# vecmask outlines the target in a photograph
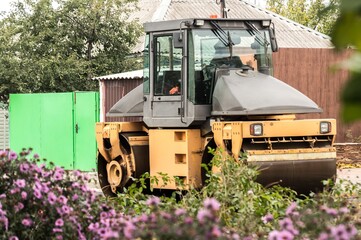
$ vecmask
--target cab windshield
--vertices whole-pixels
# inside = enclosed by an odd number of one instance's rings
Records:
[[[209,104],[211,101],[211,93],[214,82],[214,73],[217,68],[245,68],[267,74],[272,74],[271,67],[271,56],[272,52],[269,37],[269,32],[262,30],[256,32],[248,30],[231,29],[229,30],[225,29],[221,38],[219,32],[213,29],[193,29],[189,34],[189,91],[188,95],[190,100],[196,104]]]

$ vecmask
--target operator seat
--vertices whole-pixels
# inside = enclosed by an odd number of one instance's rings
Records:
[[[174,87],[176,86],[180,87],[181,77],[181,72],[176,70],[167,70],[163,72],[163,94],[168,95],[169,95],[169,91]]]

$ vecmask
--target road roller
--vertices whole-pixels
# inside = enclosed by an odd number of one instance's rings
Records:
[[[223,154],[230,156],[237,161],[244,155],[248,157],[241,159],[248,165],[257,166],[260,172],[257,181],[265,185],[278,184],[289,187],[298,192],[320,191],[323,187],[322,180],[334,178],[336,173],[336,151],[334,145],[336,130],[336,119],[298,119],[299,114],[318,113],[323,110],[312,100],[294,88],[273,77],[272,53],[278,51],[274,25],[270,19],[209,19],[194,18],[144,23],[145,34],[143,83],[119,100],[106,115],[110,117],[139,117],[140,122],[100,122],[96,124],[96,137],[98,148],[98,158],[97,167],[100,185],[104,194],[108,196],[114,196],[132,183],[132,179],[147,173],[152,177],[156,177],[160,181],[150,183],[152,188],[174,190],[179,188],[179,183],[201,189],[205,181],[202,177],[202,163],[210,163],[213,156],[207,149],[222,149]],[[178,181],[162,181],[163,173]]]

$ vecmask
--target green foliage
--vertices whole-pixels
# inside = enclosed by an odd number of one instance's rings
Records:
[[[283,16],[301,24],[310,28],[318,31],[327,35],[331,34],[332,27],[337,18],[339,14],[339,5],[340,0],[329,0],[326,6],[325,1],[321,0],[312,0],[308,1],[300,0],[267,0],[267,9]]]
[[[50,163],[50,168],[46,168],[46,162],[39,159],[38,155],[30,156],[31,150],[25,150],[18,155],[14,152],[10,151],[0,151],[0,239],[89,239],[93,236],[88,232],[87,228],[92,221],[97,221],[102,208],[97,197],[94,192],[89,190],[86,185],[88,178],[77,171],[73,172],[67,172],[63,169],[59,167],[55,167]]]
[[[327,188],[323,193],[315,194],[298,199],[290,189],[278,187],[265,188],[254,181],[257,171],[244,165],[242,160],[236,161],[218,152],[211,165],[206,165],[208,178],[207,183],[202,189],[192,189],[185,191],[182,187],[171,195],[159,197],[144,194],[149,190],[148,182],[153,179],[147,173],[141,179],[134,179],[134,183],[116,198],[101,198],[87,188],[85,184],[87,177],[78,171],[68,172],[58,167],[47,168],[44,164],[40,164],[39,156],[30,157],[30,151],[25,150],[19,155],[10,151],[0,151],[0,239],[182,239],[330,239],[360,239],[361,219],[360,203],[361,199],[361,186],[347,181],[336,183],[325,181]],[[220,168],[220,171],[211,171],[212,164]],[[174,181],[163,173],[162,178],[168,181]],[[153,194],[163,194],[154,190]]]
[[[270,188],[266,188],[255,181],[258,172],[256,168],[245,165],[243,159],[236,161],[232,158],[228,156],[224,158],[223,154],[218,152],[212,160],[211,165],[222,169],[218,172],[213,172],[210,168],[207,174],[208,178],[205,186],[199,191],[194,190],[186,195],[183,199],[183,207],[191,206],[195,203],[197,204],[189,211],[194,211],[205,198],[211,197],[216,199],[221,203],[220,217],[226,225],[232,228],[236,228],[244,234],[249,235],[254,232],[261,232],[263,227],[261,223],[261,217],[269,213],[276,216],[283,212],[290,203],[295,198],[295,194],[292,190],[275,186]],[[201,202],[197,203],[195,199]]]
[[[349,122],[361,119],[361,97],[360,93],[361,89],[361,32],[358,30],[361,29],[361,2],[352,0],[342,0],[341,5],[341,12],[340,16],[336,22],[332,34],[332,41],[338,50],[348,47],[352,47],[355,51],[351,58],[344,62],[341,66],[350,71],[350,77],[343,90],[341,98],[343,104],[342,107],[342,115],[344,121]]]
[[[276,217],[282,215],[289,204],[296,199],[296,193],[289,189],[276,186],[266,188],[255,181],[258,174],[257,169],[246,166],[242,160],[236,161],[230,157],[224,157],[221,153],[210,150],[215,156],[209,165],[202,165],[206,170],[207,181],[201,190],[179,184],[179,190],[167,195],[154,191],[153,194],[162,194],[160,208],[164,211],[171,211],[177,208],[185,209],[191,216],[196,217],[205,200],[211,198],[215,199],[220,203],[219,218],[224,225],[231,229],[236,229],[244,235],[250,235],[255,232],[266,234],[267,229],[262,222],[262,215],[271,214]],[[141,179],[135,179],[134,183],[114,200],[118,203],[113,206],[121,212],[135,214],[150,213],[150,210],[146,203],[147,195],[141,191],[145,190],[144,183],[150,178],[149,174],[145,174]],[[166,184],[171,181],[177,181],[177,179],[172,179],[165,174],[161,174],[162,181]],[[212,171],[212,165],[222,170],[216,172]],[[151,177],[150,182],[157,182],[157,179]]]
[[[325,181],[325,191],[317,194],[312,194],[299,198],[292,190],[278,186],[274,186],[266,188],[254,181],[258,174],[257,169],[246,166],[242,160],[236,161],[229,157],[224,157],[222,153],[211,150],[215,155],[211,163],[203,166],[206,170],[208,179],[202,189],[190,189],[182,192],[183,186],[171,196],[162,195],[156,208],[149,206],[149,200],[145,194],[137,190],[142,184],[136,182],[128,189],[126,194],[120,194],[114,201],[113,206],[121,212],[143,216],[147,214],[157,216],[162,215],[168,217],[155,220],[159,224],[158,228],[152,228],[153,237],[158,236],[169,237],[177,233],[176,229],[181,229],[187,234],[192,234],[183,228],[185,216],[194,219],[198,219],[204,203],[213,198],[220,204],[217,213],[220,226],[224,226],[228,231],[233,232],[246,239],[316,239],[336,239],[335,234],[340,233],[345,235],[347,239],[358,239],[357,231],[360,227],[360,205],[361,187],[346,181],[334,183],[330,180]],[[176,218],[171,214],[177,210],[181,209],[188,214]],[[212,171],[212,166],[218,167],[221,171]],[[173,180],[163,174],[162,178],[169,181]],[[149,175],[145,174],[144,178],[149,180]],[[197,224],[196,228],[206,229]],[[147,182],[141,178],[139,182]],[[140,238],[146,237],[147,232]],[[169,227],[162,228],[163,224]],[[172,225],[167,225],[170,220]],[[153,192],[154,195],[160,192]]]
[[[116,72],[120,72],[134,68],[140,67],[134,58],[126,59],[141,33],[141,26],[135,21],[129,20],[129,13],[135,9],[136,0],[19,0],[14,6],[10,13],[0,20],[0,29],[1,33],[0,40],[0,94],[3,100],[7,99],[9,93],[53,92],[95,90],[97,86],[96,82],[91,80],[92,77]]]

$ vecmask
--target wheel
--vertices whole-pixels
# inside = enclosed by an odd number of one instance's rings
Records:
[[[130,145],[129,141],[129,137],[144,136],[148,134],[140,132],[135,133],[124,133],[119,135],[120,142],[120,146],[122,154],[111,161],[107,162],[103,156],[98,152],[98,157],[97,166],[99,183],[103,193],[106,196],[113,197],[117,195],[117,193],[122,193],[124,190],[124,188],[129,186],[134,182],[130,179],[133,177],[138,178],[146,172],[149,172],[149,146],[148,144],[133,146]],[[110,144],[104,144],[109,148],[110,148]]]
[[[107,167],[107,162],[104,158],[99,152],[98,154],[97,163],[97,167],[98,177],[99,183],[102,191],[105,196],[114,197],[116,196],[116,193],[113,192],[111,188],[111,186],[108,180]]]

